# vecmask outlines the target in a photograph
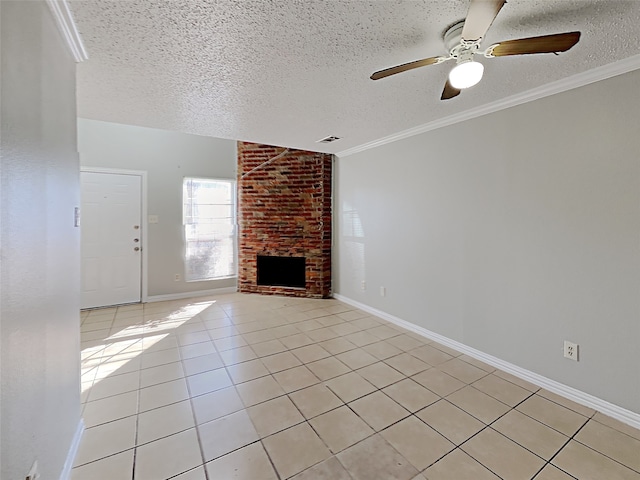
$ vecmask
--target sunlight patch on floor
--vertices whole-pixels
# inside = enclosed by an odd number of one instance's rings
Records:
[[[81,351],[81,392],[83,393],[114,373],[126,367],[128,363],[168,336],[170,332],[183,325],[212,305],[216,301],[206,301],[186,305],[168,314],[156,313],[143,316],[149,318],[141,321],[139,317],[131,317],[131,321],[137,324],[125,326],[120,330],[104,339],[104,343],[86,348]]]

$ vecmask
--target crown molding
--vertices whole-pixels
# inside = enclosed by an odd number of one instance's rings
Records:
[[[76,63],[82,62],[88,59],[88,55],[85,48],[73,17],[66,0],[46,0],[47,5],[51,11],[55,21],[68,47],[70,52]]]
[[[452,115],[409,129],[336,153],[335,155],[341,158],[423,133],[502,110],[508,108],[600,81],[635,70],[640,69],[640,54],[639,54],[556,81],[515,95]]]

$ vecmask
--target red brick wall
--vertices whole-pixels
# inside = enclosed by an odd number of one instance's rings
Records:
[[[289,149],[284,155],[261,167],[265,163],[284,152],[286,148],[250,143],[238,142],[238,211],[239,233],[239,288],[241,292],[325,298],[331,294],[331,176],[332,160],[329,154]],[[304,290],[284,287],[262,286],[257,285],[257,255],[305,257],[306,285]]]

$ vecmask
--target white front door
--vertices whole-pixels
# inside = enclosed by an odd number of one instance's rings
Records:
[[[81,175],[81,251],[82,289],[81,308],[87,308],[141,302],[142,240],[141,221],[142,177],[136,174],[102,173],[83,171]]]

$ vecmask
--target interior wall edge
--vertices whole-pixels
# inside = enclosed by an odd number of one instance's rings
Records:
[[[81,417],[77,426],[76,431],[72,440],[64,466],[60,476],[60,480],[69,480],[71,477],[71,473],[73,466],[79,447],[85,428],[84,422]]]

